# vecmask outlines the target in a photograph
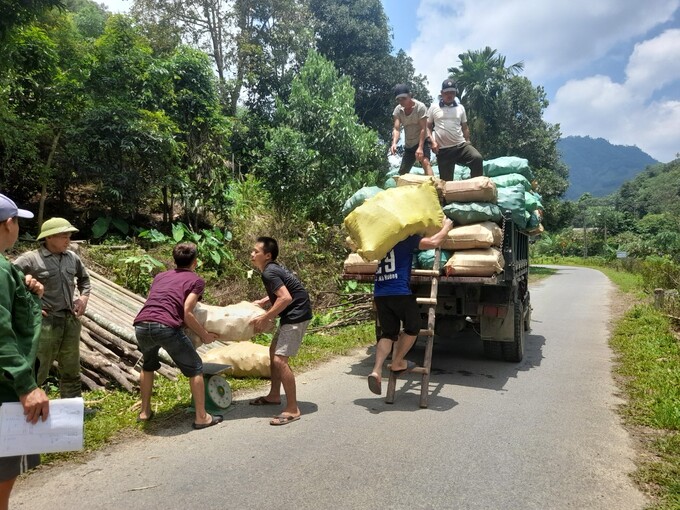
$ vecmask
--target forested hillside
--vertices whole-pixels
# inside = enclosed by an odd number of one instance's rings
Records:
[[[570,136],[559,140],[558,149],[564,162],[569,168],[569,186],[565,198],[572,200],[578,199],[582,194],[587,192],[594,196],[605,196],[615,191],[626,181],[631,179],[649,165],[658,162],[637,147],[631,146],[613,145],[604,139],[578,136]]]

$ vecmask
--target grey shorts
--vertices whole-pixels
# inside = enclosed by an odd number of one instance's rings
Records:
[[[306,321],[294,324],[284,324],[279,326],[273,338],[272,343],[274,346],[274,353],[277,355],[290,357],[291,356],[295,356],[299,350],[303,338],[310,321],[311,320]]]
[[[0,482],[11,480],[33,468],[37,467],[40,463],[40,455],[36,454],[28,455],[5,457],[0,457]]]

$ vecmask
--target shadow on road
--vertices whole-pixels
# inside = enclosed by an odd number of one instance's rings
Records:
[[[497,391],[503,391],[509,379],[518,377],[519,373],[539,367],[543,358],[542,350],[545,343],[545,337],[528,332],[525,339],[525,353],[522,361],[517,363],[489,360],[484,355],[482,342],[474,332],[466,332],[460,334],[453,340],[436,337],[433,351],[430,384],[430,408],[445,410],[453,407],[455,402],[437,402],[438,398],[448,399],[437,395],[445,385],[469,386]],[[406,395],[410,398],[419,399],[421,377],[412,375],[400,379],[397,384],[396,402],[404,400]],[[365,377],[371,372],[373,362],[374,346],[367,349],[365,358],[351,366],[347,374]],[[424,358],[425,342],[419,340],[409,353],[408,358],[421,366]],[[371,406],[371,399],[362,399],[355,401],[359,405]],[[386,386],[387,372],[386,367],[383,373],[383,385]],[[408,402],[408,406],[413,406],[413,402]]]

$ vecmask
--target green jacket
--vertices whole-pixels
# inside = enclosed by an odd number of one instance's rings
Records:
[[[0,255],[0,402],[19,401],[18,397],[28,393],[37,387],[35,376],[35,363],[42,318],[40,300],[26,289],[23,274],[8,261],[4,256]]]

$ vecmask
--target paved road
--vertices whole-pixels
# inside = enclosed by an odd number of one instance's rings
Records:
[[[279,428],[267,424],[275,409],[248,407],[246,395],[238,397],[224,424],[204,431],[190,431],[190,417],[177,428],[166,429],[126,443],[111,446],[84,463],[41,470],[20,481],[13,495],[13,507],[33,510],[84,507],[91,509],[184,508],[377,509],[638,509],[646,502],[627,476],[634,469],[632,443],[614,411],[620,402],[611,377],[612,354],[607,344],[611,283],[600,273],[591,269],[561,268],[558,273],[532,288],[533,320],[524,361],[516,364],[484,360],[480,342],[471,340],[455,345],[436,345],[429,409],[418,409],[419,383],[415,376],[399,383],[396,404],[388,405],[368,392],[365,377],[370,371],[372,349],[341,358],[299,377],[299,390],[304,416],[300,421]],[[422,347],[416,347],[412,359],[422,359]]]

